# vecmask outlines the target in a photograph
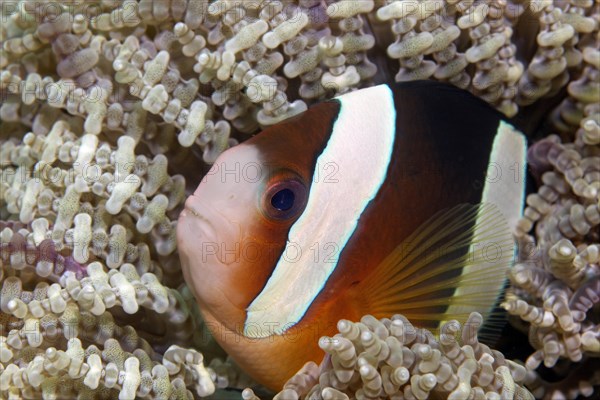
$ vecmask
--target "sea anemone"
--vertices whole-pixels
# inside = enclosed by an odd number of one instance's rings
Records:
[[[184,199],[220,153],[263,128],[303,112],[311,103],[377,83],[423,79],[445,81],[474,93],[517,122],[531,137],[530,164],[537,181],[515,233],[521,246],[503,306],[528,335],[534,354],[514,355],[526,359],[525,368],[471,339],[452,349],[426,335],[400,343],[417,361],[410,366],[359,357],[361,352],[392,345],[395,328],[411,325],[399,316],[380,322],[366,316],[360,324],[341,321],[341,337],[320,342],[327,356],[320,370],[313,363],[291,379],[279,398],[343,399],[394,396],[425,398],[429,392],[447,394],[460,387],[476,398],[491,392],[526,397],[525,385],[538,397],[592,395],[598,383],[600,272],[599,268],[600,146],[600,4],[591,0],[385,0],[204,0],[46,1],[0,0],[0,398],[68,398],[74,396],[109,398],[185,398],[226,395],[223,388],[254,385],[223,354],[208,335],[181,274],[175,239],[176,220]],[[247,400],[256,398],[250,389],[237,394]],[[362,334],[351,338],[342,331],[346,328]],[[452,368],[444,380],[435,371]],[[354,353],[351,363],[339,354]],[[442,386],[450,380],[459,386]]]

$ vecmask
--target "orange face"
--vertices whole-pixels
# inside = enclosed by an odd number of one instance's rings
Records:
[[[220,317],[222,324],[234,331],[241,332],[244,326],[245,310],[263,287],[283,249],[290,227],[304,208],[308,194],[310,179],[302,174],[294,164],[271,166],[264,162],[257,148],[251,144],[243,144],[229,150],[220,156],[192,196],[188,198],[178,224],[179,250],[182,258],[184,275],[200,304]]]
[[[291,226],[302,213],[307,201],[316,158],[327,140],[330,126],[338,108],[337,103],[324,103],[309,110],[301,117],[268,129],[252,139],[223,153],[216,161],[192,196],[187,199],[177,227],[178,245],[185,280],[197,299],[201,310],[217,340],[256,379],[276,388],[306,360],[291,363],[288,371],[282,369],[260,372],[260,367],[253,365],[249,358],[262,363],[272,353],[290,352],[289,343],[280,337],[245,342],[244,328],[249,305],[260,294],[283,252]],[[322,123],[316,127],[309,122],[315,118]],[[316,347],[315,335],[311,335],[310,342]],[[297,340],[293,344],[307,349]]]

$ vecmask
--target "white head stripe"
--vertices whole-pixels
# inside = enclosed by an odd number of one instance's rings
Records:
[[[376,195],[385,179],[392,153],[395,136],[396,116],[392,92],[388,86],[381,85],[343,95],[339,99],[341,106],[339,114],[326,147],[318,158],[307,204],[304,212],[291,228],[285,250],[263,290],[249,306],[243,334],[252,337],[265,337],[275,333],[280,334],[293,326],[301,319],[336,267],[341,253],[356,228],[359,219],[367,205]]]
[[[526,141],[524,136],[507,123],[501,120],[494,140],[489,160],[487,174],[481,200],[482,204],[493,204],[503,216],[512,232],[521,215],[525,198],[526,148]],[[489,260],[485,259],[486,252],[481,251],[481,247],[487,244],[479,240],[489,228],[484,224],[480,224],[481,210],[478,216],[469,254],[478,257],[471,265],[463,268],[461,276],[468,277],[474,268],[480,268],[482,264],[493,262],[494,257],[490,255]],[[465,314],[478,310],[474,307],[452,304],[446,312],[448,315]],[[468,285],[460,285],[453,296],[467,296],[471,293],[482,290],[482,286]],[[489,281],[485,288],[491,294],[499,294],[504,284],[503,280]],[[513,248],[501,248],[502,254],[512,254],[517,249]],[[508,269],[512,265],[508,263],[504,266]]]

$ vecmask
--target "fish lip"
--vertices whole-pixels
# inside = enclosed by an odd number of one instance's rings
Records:
[[[237,262],[238,257],[234,257],[229,260],[225,258],[229,255],[224,249],[232,244],[241,243],[243,235],[243,231],[239,222],[232,220],[225,214],[205,202],[197,195],[191,195],[186,201],[181,215],[180,216],[182,224],[188,225],[185,230],[193,229],[194,236],[197,231],[200,235],[200,239],[194,247],[199,248],[210,245],[215,246],[218,250],[215,256],[219,263],[223,265],[228,265]],[[179,234],[180,240],[187,240],[183,229]]]
[[[181,214],[181,218],[186,218],[186,216],[193,218],[196,222],[196,227],[198,227],[202,236],[210,240],[216,240],[216,230],[214,227],[212,222],[202,213],[198,211],[198,207],[194,203],[200,202],[201,207],[209,210],[212,210],[200,201],[198,196],[191,195],[186,201],[185,203],[183,212]],[[214,215],[216,212],[210,211],[210,213]]]

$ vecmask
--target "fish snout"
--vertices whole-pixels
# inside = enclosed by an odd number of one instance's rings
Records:
[[[240,242],[240,225],[232,221],[220,212],[203,202],[199,196],[193,195],[186,200],[185,207],[180,216],[177,230],[179,249],[183,256],[191,259],[196,269],[198,263],[208,268],[235,263],[234,251],[236,244]]]

